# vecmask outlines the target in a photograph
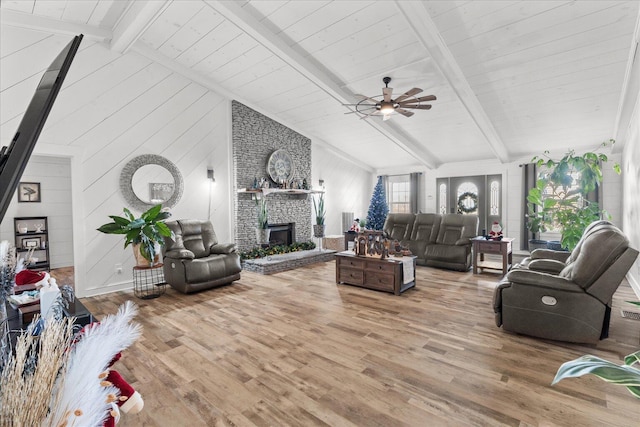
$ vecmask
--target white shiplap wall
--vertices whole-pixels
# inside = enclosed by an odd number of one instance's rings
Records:
[[[73,243],[71,181],[71,172],[69,158],[59,157],[32,156],[21,178],[21,182],[40,182],[41,196],[41,203],[17,203],[17,195],[14,195],[5,215],[5,219],[0,226],[0,240],[7,240],[14,243],[14,217],[44,216],[48,217],[48,233],[50,253],[50,264],[52,268],[68,267],[73,265]]]
[[[71,166],[74,247],[76,275],[76,292],[81,297],[131,288],[133,260],[130,249],[123,250],[123,239],[119,236],[101,234],[95,229],[108,221],[108,215],[121,214],[126,203],[119,191],[119,174],[125,163],[139,154],[159,154],[173,161],[183,174],[185,189],[182,199],[172,210],[173,218],[206,218],[210,207],[212,220],[220,241],[231,241],[233,227],[230,210],[232,203],[230,157],[230,100],[133,52],[122,55],[108,49],[106,45],[85,39],[82,44],[39,140],[35,153],[67,155]],[[2,145],[8,145],[42,73],[57,53],[69,41],[70,37],[2,26],[0,98],[0,135]],[[357,213],[368,207],[370,173],[314,144],[312,169],[315,183],[322,177],[327,185],[328,233],[340,234],[340,213],[347,208]],[[207,166],[215,170],[216,184],[210,191],[206,176]],[[0,228],[13,227],[9,213]],[[115,264],[123,264],[123,275],[115,272]]]
[[[108,221],[108,215],[120,214],[126,204],[118,189],[118,180],[122,166],[135,155],[151,153],[165,156],[176,164],[183,174],[185,185],[184,197],[173,210],[174,217],[206,218],[209,204],[206,171],[209,165],[216,170],[217,186],[212,192],[212,220],[221,239],[229,240],[231,226],[229,212],[229,176],[228,100],[132,52],[123,55],[110,51],[105,45],[85,39],[82,44],[36,147],[36,153],[44,146],[50,151],[72,152],[71,161],[76,164],[72,181],[78,190],[72,202],[77,204],[74,225],[78,241],[75,253],[76,289],[79,296],[108,292],[130,287],[133,262],[130,250],[122,251],[123,240],[120,236],[104,235],[96,231],[97,227]],[[71,37],[46,34],[3,26],[1,75],[2,113],[0,133],[3,145],[7,145],[45,68]],[[115,264],[123,264],[123,275],[115,274]],[[29,34],[30,43],[14,42]]]
[[[325,235],[340,235],[346,230],[342,230],[342,212],[353,212],[356,217],[366,217],[373,188],[370,184],[373,178],[373,174],[358,167],[348,160],[338,157],[320,144],[312,144],[312,179],[311,186],[319,189],[319,179],[324,180],[325,192],[326,223]]]

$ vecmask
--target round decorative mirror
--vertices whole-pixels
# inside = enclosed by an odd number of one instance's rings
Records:
[[[183,181],[181,173],[171,161],[159,155],[148,154],[138,156],[129,161],[122,170],[120,178],[120,188],[126,200],[133,208],[142,212],[158,204],[168,208],[175,206],[183,194]]]

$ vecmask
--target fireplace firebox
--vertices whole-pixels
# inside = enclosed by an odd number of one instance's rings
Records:
[[[289,245],[295,242],[295,225],[294,221],[289,223],[273,224],[268,224],[268,228],[271,230],[270,235],[269,244],[270,246],[281,245]]]

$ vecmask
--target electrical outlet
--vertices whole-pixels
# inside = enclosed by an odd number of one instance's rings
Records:
[[[118,263],[119,264],[115,264],[115,270],[116,274],[122,274],[123,272],[122,264]]]

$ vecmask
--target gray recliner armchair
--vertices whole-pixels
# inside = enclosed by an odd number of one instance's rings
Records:
[[[196,220],[175,220],[165,222],[174,233],[175,241],[165,237],[165,244],[163,248],[163,269],[166,282],[178,291],[185,293],[191,293],[227,284],[239,279],[241,270],[240,257],[235,248],[235,243],[219,243],[210,221]]]
[[[638,251],[630,247],[627,237],[615,226],[603,224],[586,233],[580,245],[575,248],[564,267],[557,275],[545,272],[523,268],[511,270],[495,289],[493,302],[496,325],[506,330],[532,336],[563,341],[583,343],[594,343],[608,336],[612,296],[638,256]]]
[[[580,252],[583,242],[592,232],[597,230],[604,226],[613,225],[609,220],[597,220],[588,225],[585,229],[581,238],[576,245],[575,249],[571,252],[565,251],[559,251],[548,249],[537,249],[532,251],[531,255],[513,268],[527,268],[533,270],[546,272],[554,274],[559,274],[566,265],[572,263]]]

